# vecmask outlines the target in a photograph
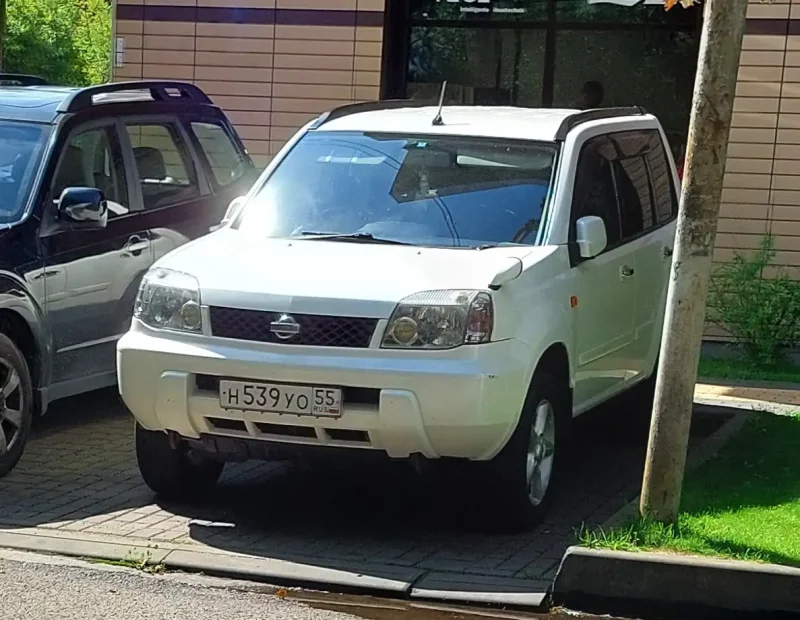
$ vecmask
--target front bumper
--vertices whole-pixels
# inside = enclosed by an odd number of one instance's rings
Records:
[[[160,332],[134,321],[132,328],[117,344],[117,367],[120,395],[138,422],[146,429],[172,431],[191,439],[212,436],[253,439],[269,442],[382,450],[395,459],[418,453],[430,458],[451,457],[485,460],[493,457],[503,447],[516,426],[527,390],[531,350],[521,342],[511,340],[444,351],[390,351],[378,349],[340,349],[264,344]],[[342,416],[334,419],[271,413],[230,411],[221,408],[217,388],[219,378],[344,387]]]

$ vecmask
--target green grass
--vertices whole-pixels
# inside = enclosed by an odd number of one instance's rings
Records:
[[[775,416],[764,414],[750,420],[716,457],[688,475],[683,490],[682,510],[677,524],[670,526],[641,520],[628,526],[605,532],[601,530],[584,530],[579,535],[581,544],[588,547],[621,550],[658,550],[682,553],[718,556],[800,566],[800,416]]]
[[[758,366],[741,359],[723,359],[702,357],[700,361],[698,372],[700,378],[709,378],[735,380],[767,381],[800,383],[800,366],[787,362],[777,364],[769,366]]]

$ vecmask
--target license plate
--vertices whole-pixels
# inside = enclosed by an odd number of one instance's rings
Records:
[[[220,384],[219,398],[221,407],[227,409],[283,413],[307,416],[340,417],[341,413],[342,389],[311,386],[296,386],[277,384],[232,381],[222,380]]]

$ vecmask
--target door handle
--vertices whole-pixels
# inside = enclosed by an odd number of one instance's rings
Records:
[[[668,246],[664,246],[663,251],[663,256],[666,260],[666,258],[670,258],[673,256],[673,252],[674,252],[673,248]]]
[[[57,270],[47,270],[43,272],[36,275],[31,279],[38,280],[51,277],[58,275],[61,272]]]
[[[150,247],[150,243],[148,239],[143,238],[138,235],[132,235],[127,241],[123,249],[122,257],[127,258],[133,256],[138,256]]]
[[[625,265],[621,267],[620,272],[622,278],[628,278],[632,277],[635,273],[635,271],[632,267]]]

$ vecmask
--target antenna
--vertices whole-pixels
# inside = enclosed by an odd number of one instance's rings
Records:
[[[440,95],[438,110],[436,115],[432,122],[432,125],[437,126],[445,125],[442,118],[442,111],[447,85],[446,79],[443,83]]]

